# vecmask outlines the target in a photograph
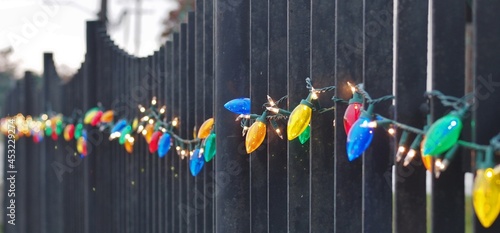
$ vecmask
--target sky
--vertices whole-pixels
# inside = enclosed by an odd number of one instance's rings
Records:
[[[83,61],[85,50],[85,22],[89,20],[96,20],[100,5],[100,0],[0,0],[0,50],[10,46],[15,50],[11,58],[19,63],[18,75],[27,70],[33,71],[39,74],[43,73],[43,52],[53,52],[56,66],[66,66],[73,70],[77,70]],[[132,54],[143,56],[151,54],[160,47],[161,21],[167,16],[169,11],[178,7],[174,0],[142,0],[141,7],[142,11],[140,38],[141,42],[138,53],[134,53],[135,27],[136,14],[132,13],[118,24],[121,13],[128,8],[130,13],[136,10],[136,0],[108,0],[108,16],[111,26],[108,32],[117,45]]]

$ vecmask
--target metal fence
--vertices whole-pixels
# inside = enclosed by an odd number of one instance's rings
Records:
[[[345,151],[346,135],[340,122],[347,106],[330,101],[331,95],[348,99],[351,93],[345,82],[363,83],[372,96],[396,95],[395,104],[388,103],[377,105],[377,112],[416,127],[423,127],[426,117],[420,106],[428,101],[423,96],[430,76],[433,88],[453,96],[464,96],[467,64],[472,64],[472,84],[476,93],[471,126],[466,129],[465,138],[484,144],[499,131],[500,77],[500,27],[500,2],[493,0],[476,0],[471,7],[463,1],[447,0],[421,1],[364,0],[335,1],[329,0],[196,0],[196,11],[188,13],[186,23],[153,55],[142,58],[131,56],[115,45],[100,22],[87,22],[87,53],[81,67],[70,81],[62,83],[58,76],[50,53],[44,54],[43,89],[36,90],[31,72],[9,93],[6,112],[11,115],[21,113],[35,115],[50,111],[71,115],[74,109],[86,110],[100,103],[106,108],[116,110],[118,116],[128,118],[138,115],[137,104],[147,104],[155,95],[160,105],[167,105],[167,118],[180,117],[179,136],[191,137],[193,128],[212,116],[216,118],[217,154],[214,160],[206,164],[199,176],[189,175],[188,159],[181,159],[173,152],[163,158],[149,154],[145,140],[138,140],[132,156],[116,143],[107,141],[109,135],[89,126],[89,155],[83,159],[74,156],[76,143],[47,139],[36,145],[28,137],[16,141],[16,226],[8,224],[8,217],[4,216],[5,232],[36,232],[47,233],[70,232],[198,232],[257,232],[334,232],[343,233],[366,232],[393,232],[416,233],[427,232],[427,223],[434,233],[465,232],[464,172],[472,170],[473,160],[469,151],[463,151],[439,179],[432,178],[432,194],[427,198],[425,168],[417,161],[406,167],[393,161],[395,141],[381,132],[361,159],[349,163]],[[229,100],[244,96],[252,99],[252,111],[260,112],[267,94],[276,98],[287,95],[289,108],[295,107],[307,93],[304,80],[308,76],[316,86],[337,85],[336,93],[320,95],[321,102],[335,105],[336,111],[320,114],[314,113],[311,123],[311,141],[303,145],[296,141],[283,140],[270,132],[263,146],[250,155],[246,155],[241,129],[233,114],[222,107]],[[483,229],[473,216],[474,232],[500,232],[500,219],[490,229]],[[447,109],[432,102],[430,110],[433,120],[442,116]],[[472,42],[465,40],[466,20],[472,20]],[[464,48],[470,42],[473,56]]]

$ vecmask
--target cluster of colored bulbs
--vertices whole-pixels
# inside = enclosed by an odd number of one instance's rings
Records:
[[[295,111],[295,114],[279,108],[274,100],[269,96],[267,96],[268,100],[266,104],[266,108],[261,115],[250,113],[250,105],[251,103],[249,98],[240,98],[231,100],[224,105],[226,109],[236,114],[239,114],[236,120],[242,120],[243,134],[245,136],[245,144],[246,152],[249,154],[258,149],[265,139],[267,132],[267,121],[269,121],[276,134],[281,138],[283,138],[282,132],[276,119],[267,116],[269,112],[282,115],[283,116],[295,116],[294,120],[295,123],[305,123],[302,121],[295,121],[297,119],[305,114],[307,118],[308,111],[306,108],[305,112]],[[300,126],[296,126],[294,131],[301,130],[300,135],[290,138],[290,131],[288,134],[289,141],[299,137],[300,143],[304,144],[310,137],[310,131],[309,122],[308,122]],[[249,128],[247,125],[249,119],[255,119],[254,123]],[[301,126],[305,126],[304,130]]]
[[[160,158],[163,158],[170,150],[174,146],[179,156],[183,159],[189,156],[191,175],[196,176],[200,172],[203,167],[205,162],[211,161],[215,155],[216,150],[215,133],[213,128],[214,122],[213,118],[207,119],[201,126],[197,134],[195,133],[195,139],[191,140],[186,140],[181,138],[175,134],[174,130],[179,124],[179,118],[174,118],[171,122],[166,122],[162,120],[166,110],[165,106],[159,109],[156,108],[157,102],[155,97],[151,102],[151,107],[148,109],[139,104],[139,111],[146,115],[139,119],[135,118],[131,123],[125,119],[121,119],[114,124],[110,132],[110,140],[118,139],[118,142],[123,145],[128,153],[132,153],[136,135],[142,135],[148,146],[149,152],[153,154],[157,153]]]

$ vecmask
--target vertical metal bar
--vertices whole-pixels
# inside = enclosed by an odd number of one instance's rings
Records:
[[[158,232],[166,232],[166,203],[166,183],[165,181],[167,177],[166,174],[166,162],[165,164],[166,157],[157,160],[158,166],[158,187],[157,192],[158,198]],[[157,70],[159,77],[159,85],[157,86],[159,94],[158,96],[161,106],[166,106],[166,94],[165,90],[166,74],[166,48],[164,44],[159,51],[156,70]]]
[[[393,223],[392,218],[392,206],[393,202],[392,189],[392,167],[393,163],[391,145],[394,145],[394,141],[390,134],[382,128],[374,130],[375,135],[371,145],[363,156],[363,232],[391,232]],[[364,41],[363,74],[363,82],[367,90],[373,98],[378,98],[382,96],[392,94],[392,90],[393,80],[392,76],[393,66],[393,21],[389,14],[393,7],[393,0],[364,0],[363,41]],[[394,114],[390,113],[391,101],[387,101],[375,105],[375,112],[383,116],[392,118]],[[380,21],[381,15],[388,16],[384,21]]]
[[[308,142],[310,146],[311,161],[310,162],[310,174],[311,178],[310,191],[310,209],[311,213],[310,232],[334,232],[334,215],[324,213],[334,213],[334,185],[334,128],[333,121],[335,112],[331,111],[320,114],[315,112],[311,121],[311,138]],[[335,35],[335,14],[335,2],[327,0],[312,0],[311,5],[311,65],[310,76],[314,84],[318,87],[333,86],[335,83],[335,44],[330,41]],[[327,92],[319,95],[319,100],[323,108],[334,105],[331,99],[335,92]]]
[[[473,125],[473,140],[478,143],[483,144],[488,144],[490,139],[498,134],[500,127],[499,122],[492,119],[498,119],[500,115],[498,111],[492,110],[491,106],[499,106],[500,102],[500,92],[497,90],[500,85],[500,68],[498,65],[498,55],[500,51],[500,44],[497,42],[500,37],[500,27],[491,27],[491,22],[498,22],[500,16],[498,13],[500,9],[500,2],[488,0],[483,1],[473,1],[473,36],[474,56],[473,65],[475,81],[474,80],[475,100],[474,116],[475,128]],[[475,217],[475,233],[485,233],[500,232],[500,218],[497,218],[491,227],[486,229],[479,223],[477,217]],[[500,160],[496,156],[496,164],[500,163]]]
[[[267,100],[266,96],[268,89],[267,81],[268,79],[268,45],[267,41],[268,27],[268,0],[252,0],[250,3],[250,87],[251,113],[261,114],[263,110],[262,106]],[[247,156],[250,162],[250,217],[251,219],[250,232],[267,232],[269,223],[268,214],[268,190],[267,179],[268,175],[267,160],[267,144],[263,143],[259,148],[249,155],[247,155],[246,151],[242,148],[238,151],[237,156]],[[267,133],[274,134],[271,128]],[[265,124],[269,124],[266,120]]]
[[[287,158],[286,121],[280,123],[284,138],[279,138],[274,132],[270,132],[267,137],[268,181],[268,213],[269,225],[268,232],[281,233],[287,232],[288,227],[288,216],[284,213],[288,213],[288,199],[287,192],[288,191],[287,174],[288,169]],[[287,63],[288,59],[287,54],[288,49],[287,40],[287,20],[288,12],[286,0],[268,0],[268,47],[269,51],[268,64],[268,94],[276,100],[288,94],[286,89],[283,84],[287,83],[287,76],[282,74],[287,73]],[[279,107],[285,107],[283,104]]]
[[[180,74],[179,70],[180,66],[180,38],[179,33],[173,33],[173,42],[172,71],[172,82],[171,89],[172,95],[173,117],[180,117],[180,107],[179,100],[180,92],[179,88],[180,84]],[[179,175],[180,167],[180,158],[179,156],[172,147],[171,154],[172,159],[173,177],[172,175],[173,185],[172,190],[174,190],[173,201],[172,199],[173,221],[173,232],[180,232],[180,224],[181,218],[178,206],[180,202],[181,198],[180,194],[180,179]]]
[[[194,33],[195,41],[194,49],[195,63],[194,96],[195,96],[194,117],[194,122],[197,129],[199,128],[206,118],[204,112],[204,93],[205,89],[204,82],[204,66],[203,62],[204,58],[203,54],[204,48],[204,35],[203,33],[204,27],[203,23],[204,19],[204,0],[195,0],[195,23],[195,32]],[[194,216],[194,232],[199,233],[203,233],[205,228],[204,221],[204,211],[206,207],[205,202],[206,197],[204,191],[205,185],[204,174],[207,164],[205,164],[203,170],[195,177],[195,181],[193,189],[193,207],[195,211]]]
[[[186,63],[187,70],[186,85],[184,89],[186,97],[184,108],[186,108],[187,120],[185,126],[186,136],[183,138],[189,139],[193,138],[193,130],[196,124],[195,121],[195,92],[199,90],[195,90],[195,17],[195,13],[191,11],[188,12],[187,35],[187,65]],[[193,200],[194,199],[195,179],[190,172],[190,155],[188,154],[186,158],[186,173],[187,191],[186,195],[187,201],[186,200],[187,214],[187,232],[195,232],[196,226],[196,219],[195,219],[197,210],[195,208]],[[195,149],[191,148],[189,153]]]
[[[353,1],[337,1],[335,10],[336,14],[336,30],[335,34],[336,54],[335,72],[336,78],[336,96],[342,98],[346,99],[350,98],[352,94],[349,88],[341,88],[346,86],[347,81],[361,84],[362,78],[363,53],[362,55],[363,41],[362,33],[363,25],[363,9],[362,0],[355,0]],[[335,128],[335,194],[335,232],[362,232],[362,158],[349,163],[346,152],[346,134],[344,129],[337,124]],[[336,104],[335,120],[340,121],[343,117],[346,107],[344,104]]]
[[[203,0],[203,45],[204,43],[203,52],[203,74],[204,90],[203,94],[204,98],[204,120],[210,117],[214,117],[214,108],[215,104],[214,91],[214,56],[213,48],[214,42],[213,38],[214,34],[214,16],[213,18],[214,7],[213,0]],[[204,188],[203,192],[205,197],[204,202],[205,207],[203,212],[204,218],[204,233],[210,233],[215,232],[215,190],[215,176],[214,161],[205,164],[203,171]]]
[[[306,88],[304,88],[305,80],[310,74],[310,35],[311,5],[309,0],[290,0],[288,4],[288,69],[287,73],[288,79],[288,107],[291,112],[298,104],[301,100],[306,97],[308,93]],[[310,232],[310,160],[309,145],[302,145],[298,140],[288,141],[288,232]]]
[[[83,90],[84,94],[83,107],[84,111],[97,105],[97,99],[92,90],[96,87],[98,73],[98,62],[97,60],[98,56],[97,43],[98,45],[97,31],[103,25],[99,22],[95,21],[87,22],[87,51],[85,59],[86,63],[83,84]],[[95,175],[95,156],[90,152],[86,159],[84,159],[84,168],[85,172],[84,179],[84,201],[85,215],[84,219],[85,223],[85,233],[91,233],[96,232],[95,211],[96,196],[94,190],[96,178]]]
[[[427,29],[428,1],[399,1],[395,7],[396,11],[395,33],[395,52],[394,63],[396,85],[395,94],[396,109],[395,117],[400,122],[420,128],[425,124],[425,115],[418,109],[425,101],[422,94],[426,91],[427,43]],[[426,232],[426,173],[425,169],[422,165],[420,155],[417,155],[407,167],[403,167],[403,161],[395,164],[395,210],[394,214],[395,222],[395,232],[413,233],[422,232]]]
[[[165,176],[166,182],[166,193],[165,191],[166,204],[164,208],[166,209],[165,217],[166,227],[166,232],[173,231],[174,222],[173,209],[173,198],[174,194],[173,183],[174,176],[173,165],[173,159],[172,152],[169,152],[165,157],[165,166],[166,172]],[[173,92],[171,91],[173,88],[173,77],[172,73],[173,59],[173,41],[167,41],[166,46],[166,59],[165,71],[166,79],[165,83],[166,103],[167,107],[166,116],[168,120],[173,120],[173,102],[172,98]]]
[[[215,41],[215,92],[216,120],[215,124],[217,136],[216,175],[216,232],[238,232],[245,233],[250,232],[250,199],[249,164],[246,156],[233,154],[244,144],[239,125],[234,122],[235,115],[222,107],[226,102],[239,97],[249,97],[249,77],[250,27],[250,1],[240,1],[218,0],[215,4],[215,32],[214,37]],[[228,39],[227,35],[231,35],[231,39]]]
[[[180,121],[178,128],[179,129],[178,134],[181,138],[186,138],[188,134],[186,129],[188,122],[186,104],[187,69],[187,23],[181,23],[180,30],[180,44],[179,65],[178,88],[179,92],[176,100],[179,102],[179,117]],[[188,186],[187,180],[188,172],[187,168],[188,160],[182,156],[179,162],[179,193],[180,197],[179,202],[175,208],[179,209],[180,218],[179,220],[180,228],[179,232],[183,233],[187,232],[189,211],[187,208],[187,194]],[[181,145],[182,150],[187,149],[182,147]]]
[[[457,69],[457,67],[465,67],[465,4],[462,2],[446,1],[430,1],[431,5],[432,22],[432,90],[441,90],[444,94],[459,97],[463,96],[465,91],[465,76],[464,69]],[[432,210],[431,214],[432,232],[465,232],[465,205],[464,179],[463,160],[459,156],[460,152],[457,152],[456,157],[447,169],[442,173],[438,179],[433,176],[432,183]],[[433,121],[437,120],[444,115],[449,108],[442,106],[439,100],[435,99],[431,102],[431,114]]]

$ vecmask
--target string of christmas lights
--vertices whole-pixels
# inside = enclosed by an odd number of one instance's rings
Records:
[[[471,106],[470,100],[473,95],[469,94],[461,98],[445,95],[438,91],[426,92],[427,98],[438,98],[443,106],[454,109],[446,115],[433,122],[429,113],[427,117],[427,124],[421,129],[407,125],[374,113],[374,106],[381,102],[391,100],[395,97],[388,95],[373,100],[362,84],[355,85],[348,83],[353,95],[349,102],[334,96],[332,100],[339,103],[347,103],[348,105],[344,114],[344,128],[347,135],[347,155],[350,162],[359,158],[370,145],[373,139],[375,128],[382,127],[392,136],[396,135],[396,129],[402,130],[395,159],[398,163],[404,159],[403,165],[407,167],[420,151],[424,167],[438,178],[447,168],[454,158],[459,146],[476,152],[476,175],[473,192],[473,206],[482,225],[487,228],[491,226],[500,213],[500,164],[495,167],[494,156],[500,152],[500,134],[492,138],[489,145],[481,145],[459,139],[462,132],[464,119]],[[301,143],[305,143],[310,137],[310,124],[312,111],[325,112],[335,108],[321,108],[317,101],[319,93],[333,90],[335,86],[318,89],[313,88],[311,80],[307,77],[306,81],[309,94],[290,112],[281,108],[267,95],[268,102],[263,105],[266,109],[261,115],[250,113],[250,99],[244,98],[246,103],[237,102],[242,99],[231,100],[225,105],[233,105],[225,108],[239,115],[235,120],[240,120],[243,128],[243,137],[248,130],[245,141],[247,153],[255,151],[262,143],[266,135],[266,120],[269,120],[278,135],[283,138],[277,125],[267,113],[273,113],[280,119],[288,119],[287,131],[288,140],[293,140],[298,137]],[[407,148],[407,142],[410,134],[416,134],[413,142]],[[248,128],[249,119],[255,119],[254,123]],[[246,111],[232,111],[235,109],[243,109]]]
[[[373,139],[375,128],[384,128],[391,135],[395,137],[397,130],[401,131],[395,156],[395,160],[406,166],[420,153],[424,166],[438,178],[449,166],[456,155],[457,150],[461,147],[476,152],[476,174],[473,192],[473,203],[476,214],[484,227],[490,227],[500,214],[500,165],[495,164],[495,155],[500,155],[500,134],[492,138],[487,146],[460,140],[464,120],[471,107],[471,93],[461,98],[445,95],[437,90],[426,93],[427,98],[437,98],[443,105],[452,109],[449,113],[433,122],[430,115],[427,116],[427,124],[421,129],[382,116],[374,112],[374,106],[384,101],[392,100],[395,96],[387,95],[373,100],[362,84],[355,85],[347,82],[352,92],[352,98],[347,101],[334,96],[331,100],[338,103],[348,104],[343,119],[343,124],[347,137],[346,150],[349,162],[359,158],[370,145]],[[214,118],[207,119],[194,134],[192,139],[185,139],[176,134],[176,127],[180,124],[179,119],[175,117],[168,122],[165,116],[166,106],[159,108],[154,97],[149,108],[139,105],[140,116],[130,119],[123,118],[116,120],[116,113],[112,110],[106,110],[100,105],[90,109],[84,113],[76,109],[69,118],[51,111],[36,117],[25,116],[20,113],[12,117],[8,117],[0,119],[0,130],[7,135],[9,122],[13,122],[16,127],[15,138],[30,137],[36,143],[42,142],[46,136],[56,141],[62,135],[65,141],[76,140],[76,148],[81,157],[87,156],[87,133],[85,125],[98,128],[100,131],[109,133],[109,140],[116,140],[129,153],[133,153],[134,143],[141,135],[148,144],[149,153],[164,157],[173,147],[181,159],[189,158],[191,175],[196,176],[207,162],[211,161],[216,153]],[[312,111],[320,113],[333,110],[334,107],[322,108],[318,100],[318,95],[335,89],[335,85],[317,89],[313,87],[312,82],[308,77],[306,84],[309,93],[291,112],[279,106],[288,96],[275,101],[268,95],[262,114],[251,114],[250,109],[250,98],[239,98],[227,102],[224,107],[237,115],[236,120],[241,121],[247,154],[255,151],[265,140],[268,122],[279,137],[283,139],[281,125],[286,124],[288,141],[298,139],[303,144],[309,140]],[[416,135],[410,145],[408,140],[411,134]]]

